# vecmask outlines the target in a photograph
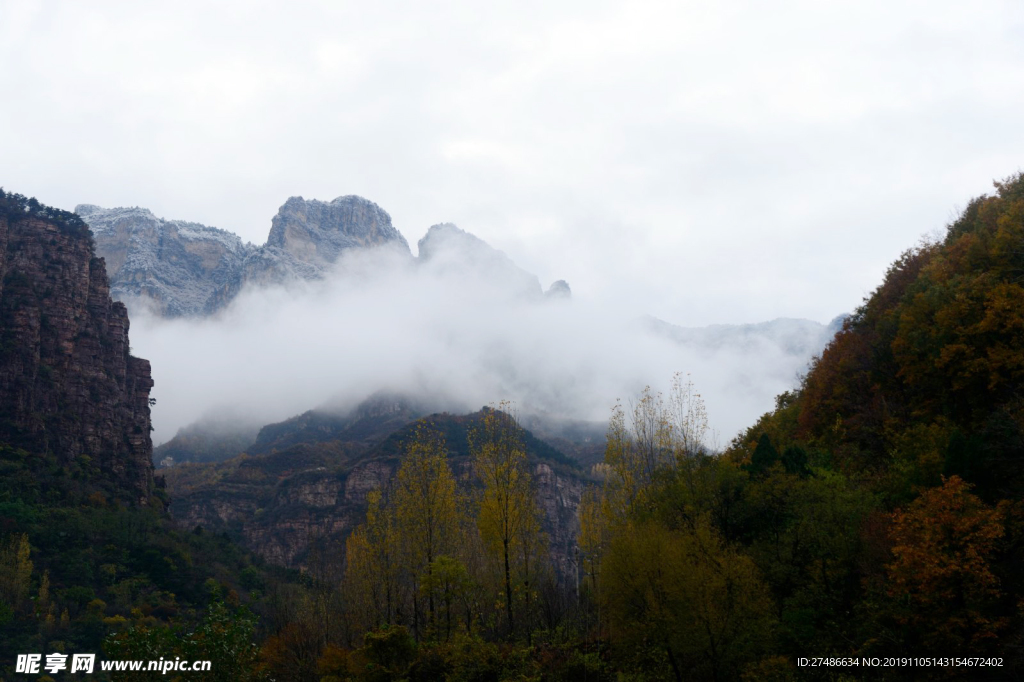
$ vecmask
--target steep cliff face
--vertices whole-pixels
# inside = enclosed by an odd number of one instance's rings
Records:
[[[148,361],[131,356],[128,335],[129,323],[125,305],[112,301],[103,260],[95,257],[88,230],[9,207],[0,214],[0,440],[35,452],[50,453],[61,463],[80,462],[116,483],[116,489],[136,501],[144,501],[150,493],[152,481],[149,392],[153,385]]]
[[[172,514],[182,528],[189,529],[199,526],[209,530],[227,530],[237,537],[245,547],[277,565],[298,567],[304,564],[311,541],[327,536],[341,541],[362,520],[365,513],[367,492],[385,485],[399,464],[395,460],[365,461],[348,468],[332,457],[319,466],[287,473],[279,477],[271,475],[258,460],[243,461],[215,485],[201,486],[187,493],[178,490],[172,482]],[[288,458],[304,459],[304,445],[288,451]],[[170,480],[183,470],[177,468],[167,473]]]

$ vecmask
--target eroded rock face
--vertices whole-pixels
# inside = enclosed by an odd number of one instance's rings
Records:
[[[303,567],[312,540],[324,538],[341,547],[347,534],[365,519],[369,492],[390,487],[402,461],[405,441],[420,424],[446,434],[448,463],[462,493],[472,498],[480,493],[479,477],[475,473],[467,436],[483,416],[483,412],[462,416],[435,414],[413,423],[403,399],[382,394],[364,402],[352,413],[355,420],[347,430],[328,429],[323,442],[312,413],[263,429],[270,436],[289,429],[304,440],[294,445],[289,437],[267,440],[287,447],[220,463],[166,470],[172,515],[188,530],[200,525],[209,530],[232,532],[250,549],[273,562],[292,567]],[[587,480],[584,473],[549,446],[524,431],[524,445],[528,454],[544,531],[548,536],[551,560],[559,579],[570,582],[576,578],[576,540],[579,529],[578,508]],[[380,418],[398,415],[398,422]],[[334,439],[349,438],[344,444]]]
[[[392,226],[390,216],[374,202],[350,194],[327,202],[293,197],[287,200],[273,220],[266,246],[278,248],[303,262],[321,266],[333,264],[345,249],[356,247],[368,247],[390,243],[400,244],[408,253],[408,244],[402,235]]]
[[[351,471],[340,473],[319,467],[274,480],[260,476],[256,467],[244,466],[213,488],[203,488],[172,497],[172,513],[181,526],[188,529],[198,526],[214,531],[230,530],[237,534],[246,547],[276,564],[292,567],[302,566],[312,539],[331,537],[340,542],[353,528],[364,520],[367,493],[385,485],[398,466],[395,461],[368,461],[355,466]]]
[[[39,217],[7,218],[0,215],[0,440],[40,453],[52,453],[62,464],[77,460],[87,468],[97,467],[134,501],[145,501],[150,493],[153,477],[149,394],[153,384],[148,361],[130,356],[128,312],[122,303],[112,301],[103,259],[95,257],[88,234],[77,234]]]
[[[76,210],[93,232],[97,253],[106,260],[112,282],[112,296],[133,306],[146,304],[162,315],[170,317],[210,312],[234,296],[240,288],[242,265],[256,248],[231,233],[195,223],[159,219],[144,207],[105,209],[91,205],[79,205]]]
[[[321,279],[346,249],[390,245],[409,254],[408,244],[391,222],[390,216],[374,203],[356,196],[344,196],[328,202],[293,197],[287,200],[273,220],[267,243],[261,247],[246,243],[233,233],[191,222],[159,219],[145,208],[102,208],[91,205],[79,205],[76,210],[93,232],[97,253],[106,259],[111,276],[113,296],[134,308],[144,306],[165,317],[210,315],[225,306],[248,284],[260,286]]]

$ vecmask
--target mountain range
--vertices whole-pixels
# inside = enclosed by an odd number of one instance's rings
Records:
[[[414,260],[405,237],[393,226],[390,215],[374,202],[351,194],[327,202],[291,196],[274,216],[266,243],[259,246],[244,242],[235,234],[189,221],[160,219],[143,207],[102,208],[88,203],[77,206],[75,212],[88,224],[94,237],[96,253],[105,259],[113,297],[124,302],[131,311],[145,309],[164,318],[211,316],[225,307],[246,287],[289,284],[323,280],[345,253],[371,248],[389,248],[411,260],[445,270],[467,268],[506,280],[523,295],[541,297],[542,289],[537,277],[517,267],[506,255],[448,222],[432,226],[419,243],[419,258]],[[558,280],[548,292],[553,296],[568,296],[569,286]]]

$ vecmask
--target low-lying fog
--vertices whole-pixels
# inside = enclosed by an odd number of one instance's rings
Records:
[[[665,390],[674,372],[688,373],[704,400],[720,446],[773,406],[773,396],[794,386],[811,356],[824,344],[823,326],[793,320],[774,336],[729,328],[693,331],[652,324],[640,300],[628,304],[590,299],[584,291],[566,299],[524,295],[520,274],[439,259],[426,262],[386,249],[350,252],[339,261],[332,277],[318,283],[246,290],[221,314],[213,318],[167,320],[133,311],[131,333],[134,353],[153,362],[154,444],[169,440],[178,429],[213,413],[261,424],[278,421],[326,403],[346,410],[378,390],[394,390],[428,398],[437,409],[470,410],[504,399],[516,401],[520,412],[605,422],[616,399],[629,400],[647,384]]]

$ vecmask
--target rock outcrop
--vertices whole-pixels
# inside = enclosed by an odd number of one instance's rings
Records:
[[[34,200],[0,194],[0,441],[53,457],[61,464],[75,463],[115,483],[112,489],[134,501],[145,501],[151,490],[153,478],[149,393],[153,385],[148,361],[131,356],[128,336],[129,322],[125,305],[112,301],[103,259],[95,257],[89,232],[75,215],[39,206]]]
[[[389,214],[373,202],[351,194],[327,202],[290,197],[274,216],[267,242],[261,246],[245,243],[233,233],[191,222],[159,219],[144,207],[106,209],[86,203],[75,208],[94,233],[97,253],[106,259],[114,298],[125,302],[130,309],[145,308],[163,317],[190,317],[211,315],[227,305],[248,285],[263,286],[322,280],[346,251],[383,246],[394,248],[411,258],[409,246],[402,234],[393,226]],[[473,286],[491,286],[500,297],[540,299],[546,294],[548,298],[570,298],[570,286],[560,279],[544,293],[536,276],[517,266],[507,255],[451,223],[434,224],[419,242],[419,265],[441,275],[464,275]]]
[[[273,220],[267,243],[261,247],[246,243],[233,233],[191,222],[159,219],[145,208],[104,208],[81,204],[75,209],[93,231],[97,253],[106,259],[110,271],[113,296],[133,307],[144,306],[165,317],[210,315],[228,304],[246,284],[264,285],[321,279],[346,249],[390,245],[409,254],[408,244],[391,222],[390,216],[376,204],[358,196],[344,196],[328,202],[293,197],[287,200]]]

